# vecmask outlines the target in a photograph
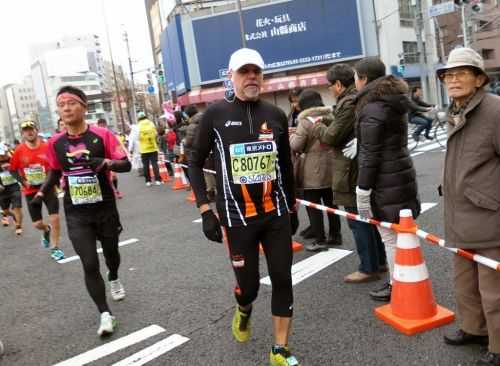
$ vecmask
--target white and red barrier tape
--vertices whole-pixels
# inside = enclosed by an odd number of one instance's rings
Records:
[[[462,249],[445,246],[446,241],[433,234],[428,233],[415,226],[414,230],[411,230],[411,232],[427,242],[436,245],[467,259],[483,265],[496,271],[500,271],[500,262],[494,260]],[[365,218],[361,216],[337,209],[332,208],[300,199],[295,200],[301,205],[313,208],[340,216],[344,217],[347,219],[363,222],[393,230],[397,232],[401,232],[397,224]],[[207,169],[203,169],[203,171],[215,175],[215,171]],[[174,164],[166,159],[164,160],[170,164]],[[183,167],[189,168],[184,164],[179,164]]]

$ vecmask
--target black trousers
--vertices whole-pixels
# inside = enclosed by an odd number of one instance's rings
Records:
[[[159,170],[158,161],[158,152],[153,152],[149,153],[141,154],[141,157],[143,165],[145,181],[147,182],[151,182],[150,169],[150,163],[152,166],[153,170],[156,182],[157,181],[161,181],[161,178]]]
[[[291,317],[293,313],[293,294],[291,272],[293,256],[289,215],[284,213],[282,216],[272,215],[267,216],[254,223],[248,224],[248,226],[225,228],[227,238],[230,257],[237,282],[235,290],[235,296],[238,304],[243,307],[251,304],[256,299],[260,285],[259,262],[259,243],[261,243],[265,254],[270,278],[272,285],[272,298],[271,303],[272,315],[282,317]]]
[[[338,207],[333,205],[333,193],[330,187],[323,189],[304,189],[304,199],[313,203],[322,204],[331,208],[336,208]],[[321,241],[325,240],[325,233],[323,217],[323,212],[314,208],[306,207],[310,221],[312,230],[317,240]],[[337,215],[331,214],[327,214],[329,226],[329,235],[333,235],[335,233],[340,233],[341,227],[340,219]]]

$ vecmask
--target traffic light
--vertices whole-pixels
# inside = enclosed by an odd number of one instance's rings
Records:
[[[454,3],[458,6],[462,6],[466,5],[471,1],[469,0],[454,0]]]
[[[152,76],[152,75],[149,71],[146,76],[147,76],[147,81],[148,85],[153,85]]]
[[[405,70],[405,61],[403,57],[402,57],[399,59],[398,72],[403,75]]]
[[[160,68],[157,72],[157,74],[158,82],[162,84],[165,82],[164,71],[161,69]]]
[[[474,1],[473,1],[471,6],[471,10],[477,13],[481,12],[483,9],[483,4],[484,0],[476,0]]]

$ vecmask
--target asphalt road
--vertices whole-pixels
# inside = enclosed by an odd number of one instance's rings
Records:
[[[135,353],[149,353],[150,365],[267,365],[272,336],[270,306],[270,287],[262,285],[252,318],[253,333],[250,343],[238,344],[232,339],[230,325],[234,307],[232,291],[234,284],[233,274],[223,245],[210,243],[203,236],[200,223],[193,223],[199,216],[194,205],[185,200],[186,192],[173,191],[167,186],[146,188],[142,179],[131,173],[120,176],[120,184],[125,197],[119,204],[124,231],[120,240],[138,239],[121,249],[122,261],[120,276],[127,289],[126,301],[110,304],[120,324],[116,333],[108,339],[97,338],[98,313],[85,289],[79,260],[61,264],[53,262],[39,243],[39,234],[26,223],[23,237],[15,237],[12,227],[0,229],[0,336],[6,347],[6,354],[0,360],[0,366],[72,365],[112,365],[133,355],[131,362],[118,365],[142,365],[148,359]],[[295,308],[294,325],[290,345],[303,365],[464,365],[472,365],[480,351],[477,347],[455,348],[445,346],[442,341],[443,333],[455,329],[456,323],[410,337],[401,334],[374,317],[373,310],[378,304],[370,300],[367,292],[384,282],[356,285],[344,284],[343,277],[357,268],[358,258],[354,252],[294,286]],[[452,254],[439,248],[423,245],[437,303],[455,311],[452,280]],[[444,153],[437,147],[414,157],[422,202],[438,202],[437,189]],[[427,231],[442,235],[442,208],[439,204],[419,217],[418,223]],[[345,250],[354,250],[352,237],[344,220],[342,226]],[[64,228],[61,245],[68,257],[75,255]],[[305,251],[295,254],[294,262],[298,263],[313,255]],[[262,263],[262,278],[267,275],[266,265]],[[107,272],[101,260],[101,273]],[[305,217],[305,210],[301,209],[301,218]]]

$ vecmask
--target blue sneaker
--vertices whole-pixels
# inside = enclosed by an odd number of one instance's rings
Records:
[[[50,244],[50,238],[51,228],[49,224],[48,226],[48,230],[43,232],[41,236],[41,243],[42,247],[46,249],[49,248]]]
[[[64,259],[65,256],[63,251],[56,247],[55,247],[51,249],[51,254],[50,254],[52,259],[56,261],[58,261]]]

